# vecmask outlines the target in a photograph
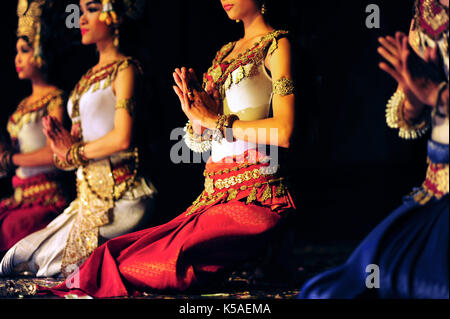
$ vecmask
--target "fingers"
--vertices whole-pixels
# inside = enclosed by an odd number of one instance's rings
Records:
[[[173,86],[173,88],[180,101],[181,106],[183,111],[185,111],[187,107],[186,104],[184,96],[184,92],[178,87],[177,86]]]
[[[202,87],[200,83],[201,83],[198,78],[195,72],[191,67],[188,71],[189,76],[191,84],[194,88],[198,90],[202,90]]]
[[[404,49],[403,48],[403,37],[401,32],[397,32],[395,35],[395,39],[397,46],[399,49],[400,50]]]
[[[173,74],[173,77],[176,84],[181,90],[183,87],[182,81],[178,72],[176,70]]]
[[[57,118],[53,117],[51,117],[52,121],[53,121],[55,130],[59,133],[60,132],[66,131],[65,130],[62,124]]]
[[[199,84],[199,81],[195,72],[191,67],[189,70],[189,75],[191,76],[192,80],[198,82]]]
[[[392,65],[396,68],[400,67],[399,66],[399,58],[394,56],[387,51],[384,47],[379,47],[377,51],[378,51],[378,53]]]
[[[394,55],[394,56],[398,54],[398,48],[395,39],[391,37],[385,37],[387,38],[380,37],[378,40],[379,42],[383,47],[385,49],[392,55]]]
[[[48,117],[49,116],[46,116],[42,118],[42,120],[43,128],[48,130],[49,128],[50,130],[50,123]]]
[[[379,68],[391,75],[399,84],[399,85],[404,86],[404,81],[401,75],[394,69],[388,66],[386,63],[383,62],[379,64]]]
[[[180,101],[183,105],[184,100],[183,99],[183,93],[180,88],[174,85],[173,88],[176,94],[180,100]]]
[[[52,141],[55,141],[56,137],[53,131],[45,128],[43,130],[44,135],[49,139]]]

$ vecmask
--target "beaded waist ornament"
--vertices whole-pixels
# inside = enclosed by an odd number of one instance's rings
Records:
[[[263,205],[273,206],[277,200],[282,198],[288,194],[287,188],[283,185],[283,179],[277,175],[278,167],[271,167],[269,163],[257,162],[250,162],[248,163],[228,165],[228,168],[217,170],[208,164],[204,174],[205,178],[204,189],[201,194],[187,211],[187,215],[194,214],[203,208],[220,203],[225,203],[234,200],[241,200],[248,204],[259,202]],[[289,202],[293,206],[292,202],[289,197]]]

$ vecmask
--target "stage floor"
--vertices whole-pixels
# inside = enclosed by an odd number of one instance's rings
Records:
[[[143,299],[254,299],[294,299],[298,294],[303,283],[316,274],[343,263],[358,243],[346,241],[337,243],[303,243],[300,247],[296,247],[293,256],[296,273],[290,278],[260,278],[251,268],[238,270],[232,273],[226,281],[215,287],[210,287],[201,291],[193,291],[186,293],[147,293],[138,297],[128,297],[116,299],[128,299],[132,298]],[[41,278],[22,277],[18,278],[0,278],[0,298],[15,299],[25,298],[30,299],[52,299],[57,297],[29,295],[28,291],[36,284],[51,287],[60,283],[62,281],[51,278]]]

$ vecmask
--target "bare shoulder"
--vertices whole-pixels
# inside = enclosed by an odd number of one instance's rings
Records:
[[[269,70],[275,75],[275,74],[279,73],[283,75],[287,75],[290,73],[291,63],[291,44],[288,38],[284,37],[277,40],[277,46],[268,55],[266,59],[266,65]]]

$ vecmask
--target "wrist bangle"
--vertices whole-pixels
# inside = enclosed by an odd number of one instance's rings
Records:
[[[420,119],[418,123],[412,125],[405,120],[403,114],[406,98],[405,94],[402,89],[398,89],[388,102],[386,110],[386,119],[387,125],[391,128],[395,129],[399,129],[399,137],[406,139],[415,139],[425,134],[428,130],[430,126],[428,112],[425,112],[424,116]]]
[[[212,146],[209,138],[205,138],[205,136],[199,135],[194,132],[191,122],[189,121],[186,125],[184,129],[186,133],[184,136],[184,140],[189,149],[197,153],[202,153],[210,150]],[[209,130],[205,131],[204,135],[207,135],[208,131]]]
[[[239,117],[235,114],[230,114],[226,116],[225,124],[224,122],[223,134],[228,142],[232,142],[234,141],[234,137],[232,128],[235,121],[239,120]]]
[[[83,155],[84,151],[84,143],[77,142],[79,143],[74,143],[66,154],[66,161],[68,164],[76,167],[83,166],[89,163],[89,160]]]
[[[69,165],[73,166],[72,158],[73,159],[71,152],[72,154],[72,147],[70,147],[67,151],[65,157],[65,162]]]
[[[11,151],[5,151],[2,155],[1,159],[0,160],[0,169],[6,172],[9,172],[15,169],[16,167],[13,162],[12,160],[12,156],[16,153],[14,153]]]
[[[59,170],[69,171],[73,170],[77,167],[75,167],[72,165],[71,165],[65,161],[61,160],[54,152],[53,157],[53,162],[56,168],[61,169]]]
[[[218,142],[220,143],[221,142],[223,138],[223,134],[222,134],[227,116],[225,115],[220,115],[217,120],[216,123],[216,127],[213,133],[213,139]]]

